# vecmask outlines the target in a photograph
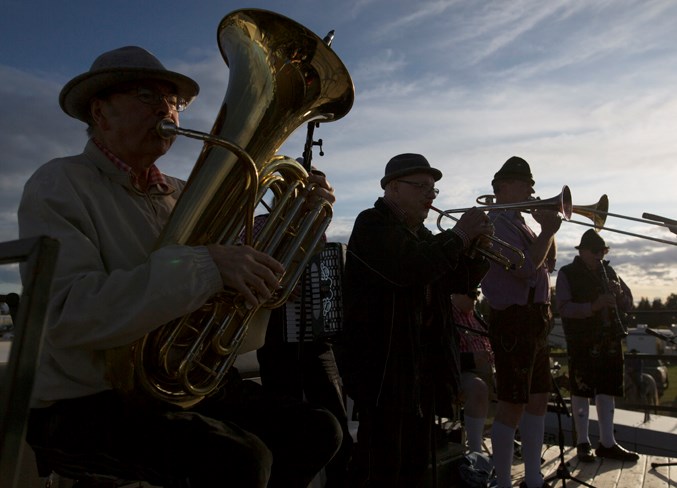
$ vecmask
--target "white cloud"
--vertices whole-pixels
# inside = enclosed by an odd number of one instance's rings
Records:
[[[557,194],[565,183],[571,187],[575,204],[592,204],[604,193],[609,194],[612,212],[638,217],[645,211],[676,218],[674,188],[677,177],[677,140],[674,136],[677,107],[673,94],[677,76],[673,69],[677,56],[677,3],[658,1],[528,1],[494,2],[361,0],[339,5],[328,1],[318,8],[288,7],[320,27],[332,22],[338,33],[333,45],[353,75],[357,95],[352,111],[342,120],[321,125],[315,135],[324,139],[324,158],[315,149],[315,163],[328,174],[337,192],[336,214],[328,233],[330,238],[347,241],[354,217],[381,194],[379,183],[387,159],[400,152],[421,152],[444,172],[438,205],[447,209],[472,206],[477,195],[491,192],[490,181],[503,162],[513,154],[524,156],[532,165],[538,195],[547,198]],[[4,101],[0,130],[3,164],[0,179],[0,241],[16,237],[16,207],[24,181],[37,166],[53,157],[79,152],[84,144],[84,127],[61,112],[56,99],[65,80],[83,70],[56,63],[51,72],[32,72],[19,66],[3,66],[0,56],[0,94]],[[607,232],[602,234],[612,246],[612,260],[637,297],[664,297],[675,291],[676,248]],[[200,81],[201,95],[182,117],[182,126],[209,132],[227,89],[229,73],[216,46],[187,45],[164,63]],[[166,172],[187,178],[202,144],[182,139],[159,164]],[[572,259],[584,227],[565,223],[558,234],[561,266]],[[671,239],[671,233],[610,217],[611,226]],[[283,146],[283,154],[298,156],[306,139],[303,126]],[[161,28],[148,21],[148,29]],[[434,230],[434,217],[426,223]]]

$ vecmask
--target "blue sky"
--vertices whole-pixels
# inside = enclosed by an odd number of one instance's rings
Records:
[[[52,158],[80,152],[85,142],[84,125],[60,112],[57,95],[65,82],[88,69],[95,57],[103,51],[134,43],[150,50],[169,68],[189,75],[201,84],[201,95],[182,117],[182,126],[209,132],[228,86],[228,72],[215,40],[220,18],[237,8],[264,8],[291,17],[323,37],[332,28],[337,33],[332,46],[352,74],[356,96],[352,111],[342,120],[321,125],[314,134],[324,140],[325,157],[314,154],[314,163],[328,175],[339,197],[328,238],[346,243],[356,215],[382,194],[379,183],[387,159],[400,152],[420,152],[444,173],[435,205],[441,208],[472,207],[477,196],[491,192],[490,181],[507,157],[522,155],[531,165],[539,197],[550,198],[568,184],[576,205],[592,205],[603,193],[609,196],[611,212],[639,218],[644,211],[676,219],[677,129],[677,3],[671,1],[631,0],[513,0],[509,1],[313,0],[240,4],[220,1],[160,1],[2,0],[0,23],[0,94],[4,103],[0,124],[2,167],[0,181],[0,241],[17,238],[16,211],[23,184],[36,167]],[[603,231],[602,235],[611,247],[610,260],[638,298],[664,298],[677,290],[677,247]],[[202,145],[183,139],[157,164],[167,173],[187,178]],[[558,234],[560,266],[571,261],[585,226],[565,223]],[[611,217],[607,223],[613,228],[673,239],[665,229]],[[287,140],[279,152],[296,158],[303,151],[305,125]],[[0,269],[0,292],[17,288],[16,267]],[[426,224],[435,229],[434,216]]]

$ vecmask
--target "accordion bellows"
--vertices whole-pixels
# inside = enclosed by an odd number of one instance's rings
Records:
[[[346,245],[341,242],[326,243],[324,249],[309,262],[300,281],[301,289],[299,298],[294,301],[288,301],[286,305],[284,329],[285,342],[293,343],[298,342],[308,342],[320,339],[331,339],[342,331],[343,310],[342,305],[342,281],[346,249]]]

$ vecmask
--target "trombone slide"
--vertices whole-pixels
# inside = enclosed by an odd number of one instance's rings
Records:
[[[642,218],[662,223],[666,225],[667,226],[677,226],[677,220],[675,220],[671,219],[646,212],[642,214]]]

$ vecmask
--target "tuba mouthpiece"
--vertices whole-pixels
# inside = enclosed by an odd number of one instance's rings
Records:
[[[167,119],[164,119],[157,123],[156,129],[157,133],[164,139],[169,139],[174,136],[178,134],[178,128],[176,124],[171,121]]]

